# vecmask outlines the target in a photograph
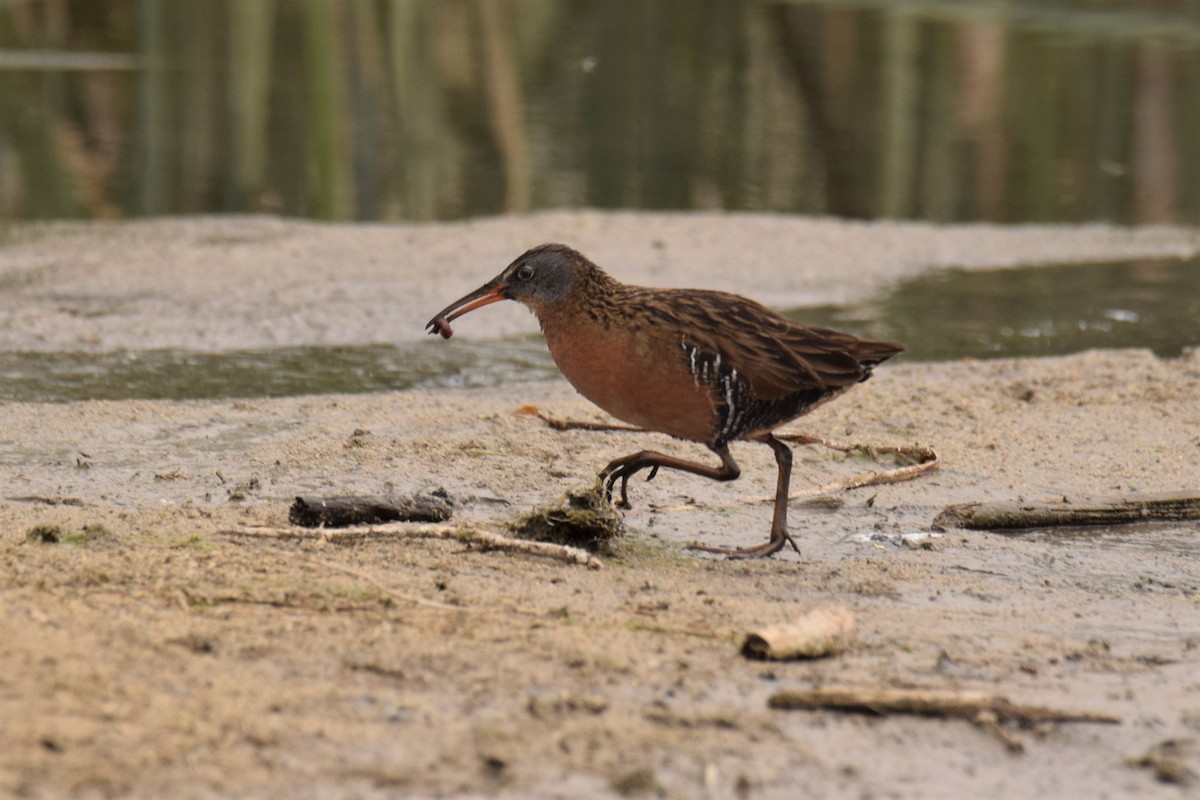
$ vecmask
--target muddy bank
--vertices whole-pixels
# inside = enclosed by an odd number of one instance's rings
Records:
[[[281,538],[294,495],[445,490],[461,523],[502,522],[591,479],[610,458],[647,447],[704,458],[702,450],[655,435],[552,430],[516,409],[531,402],[556,417],[601,418],[561,380],[491,389],[254,400],[0,404],[0,794],[17,796],[542,797],[1183,797],[1189,789],[1127,762],[1167,740],[1200,739],[1200,587],[1195,524],[1029,537],[957,531],[907,544],[946,504],[976,500],[1159,492],[1200,487],[1200,354],[1166,361],[1140,350],[1033,360],[884,365],[872,380],[794,426],[835,440],[936,447],[943,469],[912,482],[837,493],[791,511],[802,554],[743,564],[686,551],[686,542],[739,546],[766,539],[775,474],[770,449],[752,443],[734,446],[744,477],[727,485],[670,473],[631,484],[625,532],[600,571],[432,540]],[[733,245],[680,219],[648,215],[638,236],[665,242],[652,251],[614,235],[637,216],[585,214],[402,229],[301,226],[267,220],[158,222],[113,229],[114,249],[77,273],[55,243],[25,284],[12,275],[32,268],[38,245],[19,241],[0,250],[6,280],[32,309],[6,298],[5,346],[66,347],[92,318],[90,347],[118,347],[153,335],[192,347],[221,342],[217,315],[245,303],[227,324],[241,336],[356,336],[366,329],[403,332],[505,262],[531,238],[582,238],[632,266],[630,279],[652,281],[655,262],[693,284],[671,254],[708,246],[705,262],[780,228],[829,227],[845,243],[872,240],[885,228],[818,221],[732,218],[746,236]],[[1006,732],[1025,748],[1018,754],[993,730],[964,721],[769,710],[767,699],[782,688],[843,684],[999,691],[1017,701],[1118,715],[1120,725],[1066,724]],[[857,618],[858,634],[842,655],[811,662],[749,662],[738,653],[744,632],[794,617],[815,603],[840,603]],[[893,279],[921,259],[883,254],[918,246],[926,259],[955,239],[958,254],[987,250],[994,263],[1035,247],[1014,231],[892,226],[898,244],[864,256],[863,277],[821,276],[811,283],[829,296]],[[817,487],[875,467],[868,460],[800,447],[792,487]],[[89,298],[110,284],[117,316],[49,316],[58,268]],[[404,291],[393,286],[392,245],[411,235],[417,263],[453,265]],[[1185,248],[1190,233],[1098,231],[1115,258],[1121,241]],[[195,243],[196,231],[274,229],[280,239]],[[345,319],[297,292],[355,306],[374,291],[375,317]],[[1029,232],[1041,247],[1070,250],[1093,230]],[[176,277],[168,282],[129,234],[171,255]],[[1200,757],[1184,745],[1171,779],[1200,771]],[[251,324],[290,297],[304,312]],[[327,251],[288,250],[301,228]],[[530,237],[547,219],[568,229]],[[237,261],[222,281],[212,273],[225,258]],[[495,325],[531,325],[521,311]],[[338,251],[346,272],[322,268]],[[128,274],[104,265],[127,259]]]
[[[244,535],[284,523],[294,494],[444,489],[456,499],[458,520],[504,520],[591,478],[608,458],[645,446],[692,452],[654,435],[552,431],[513,409],[532,401],[558,416],[596,416],[563,382],[499,390],[196,403],[90,403],[0,408],[2,571],[0,788],[33,796],[431,796],[614,796],[642,784],[672,796],[1182,796],[1182,790],[1124,762],[1168,738],[1194,738],[1200,730],[1200,692],[1195,683],[1200,637],[1195,527],[1095,539],[1083,531],[1060,539],[956,532],[915,547],[898,544],[898,534],[925,532],[942,505],[972,499],[1158,491],[1200,485],[1200,360],[1164,362],[1139,351],[1033,361],[897,366],[810,418],[805,428],[836,439],[935,445],[945,461],[942,471],[911,483],[857,490],[792,515],[805,554],[746,564],[693,555],[682,543],[750,544],[767,536],[773,469],[768,449],[748,444],[736,448],[746,475],[728,486],[667,474],[633,486],[626,534],[600,572],[431,541],[296,542]],[[1013,730],[1026,752],[1014,756],[994,734],[964,722],[767,710],[766,699],[781,687],[853,683],[997,690],[1022,701],[1116,714],[1122,725],[1052,725],[1039,732]],[[860,635],[844,655],[810,663],[761,664],[738,656],[741,635],[754,627],[786,620],[817,601],[842,603],[858,618]],[[798,451],[795,487],[817,486],[871,466],[822,451]],[[58,528],[58,545],[29,540],[36,526]]]

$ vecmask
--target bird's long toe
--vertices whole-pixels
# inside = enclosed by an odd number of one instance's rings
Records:
[[[611,464],[600,473],[600,478],[605,488],[605,498],[619,508],[628,509],[630,505],[627,496],[627,484],[629,475],[627,465],[615,466]],[[618,480],[620,481],[620,492],[617,500],[613,502],[613,490]]]
[[[614,504],[620,508],[631,508],[627,494],[628,480],[641,470],[651,467],[651,472],[647,480],[652,479],[657,472],[659,465],[645,458],[644,452],[614,460],[601,472],[600,476],[606,487],[606,497],[612,503],[612,492],[618,480],[620,481],[620,497]]]
[[[705,545],[698,543],[689,544],[687,549],[724,555],[730,559],[738,559],[761,558],[769,557],[783,550],[785,546],[790,544],[795,551],[800,554],[799,548],[789,531],[785,529],[781,531],[773,531],[770,539],[765,543],[756,546],[744,548],[729,548]]]

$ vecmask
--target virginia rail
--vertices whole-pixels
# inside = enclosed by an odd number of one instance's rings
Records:
[[[638,287],[618,282],[574,249],[560,244],[546,244],[527,251],[489,282],[448,306],[427,324],[428,332],[451,337],[450,321],[477,308],[506,299],[522,302],[538,317],[549,351],[565,377],[581,394],[613,416],[645,429],[704,444],[720,458],[720,466],[711,466],[645,450],[611,461],[600,474],[608,498],[620,480],[620,506],[628,508],[627,481],[638,472],[649,469],[648,481],[662,466],[726,482],[739,478],[740,469],[729,451],[730,441],[758,441],[772,447],[779,468],[770,541],[749,548],[698,548],[737,557],[770,556],[789,544],[800,552],[786,525],[792,456],[790,448],[771,432],[870,377],[873,366],[904,350],[898,343],[865,340],[830,329],[802,326],[749,299],[718,291]]]

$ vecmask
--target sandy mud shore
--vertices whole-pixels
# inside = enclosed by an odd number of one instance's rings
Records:
[[[935,447],[943,467],[911,482],[831,493],[819,487],[879,466],[821,448],[798,448],[792,488],[817,487],[818,504],[796,501],[791,518],[803,554],[737,563],[685,550],[688,541],[737,547],[766,539],[775,474],[769,449],[752,443],[734,446],[744,477],[727,485],[671,473],[631,484],[624,533],[596,569],[393,533],[347,540],[291,536],[286,509],[296,494],[446,492],[460,524],[498,525],[591,480],[608,459],[646,447],[704,458],[704,450],[656,435],[553,430],[517,409],[530,403],[559,418],[603,419],[563,381],[458,390],[213,401],[0,404],[0,795],[32,797],[880,797],[1187,797],[1200,760],[1200,572],[1196,523],[1036,536],[957,531],[922,538],[943,506],[968,501],[1196,491],[1200,486],[1200,353],[1166,361],[1142,350],[1028,360],[884,365],[872,380],[793,426],[838,441]],[[631,281],[722,286],[784,305],[861,297],[925,268],[1195,255],[1197,233],[1178,229],[929,227],[762,217],[577,213],[430,226],[321,226],[260,219],[42,226],[7,230],[0,248],[0,348],[30,350],[238,347],[415,339],[430,313],[493,274],[530,243],[563,238]],[[843,685],[996,691],[1016,701],[1116,715],[1120,724],[1065,723],[1003,730],[959,720],[768,709],[767,699],[784,688]],[[846,653],[814,662],[749,662],[738,653],[746,631],[793,618],[816,603],[840,603],[857,618],[858,632]],[[458,336],[496,336],[534,327],[522,310],[491,307]]]

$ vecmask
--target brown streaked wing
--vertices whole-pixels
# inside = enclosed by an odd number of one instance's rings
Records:
[[[755,398],[765,400],[777,399],[804,390],[849,386],[861,380],[865,373],[864,366],[871,366],[903,349],[894,343],[866,341],[838,331],[798,325],[759,303],[728,293],[703,290],[654,290],[634,293],[628,300],[644,306],[650,316],[675,329],[682,339],[712,353],[717,353],[749,381]]]

